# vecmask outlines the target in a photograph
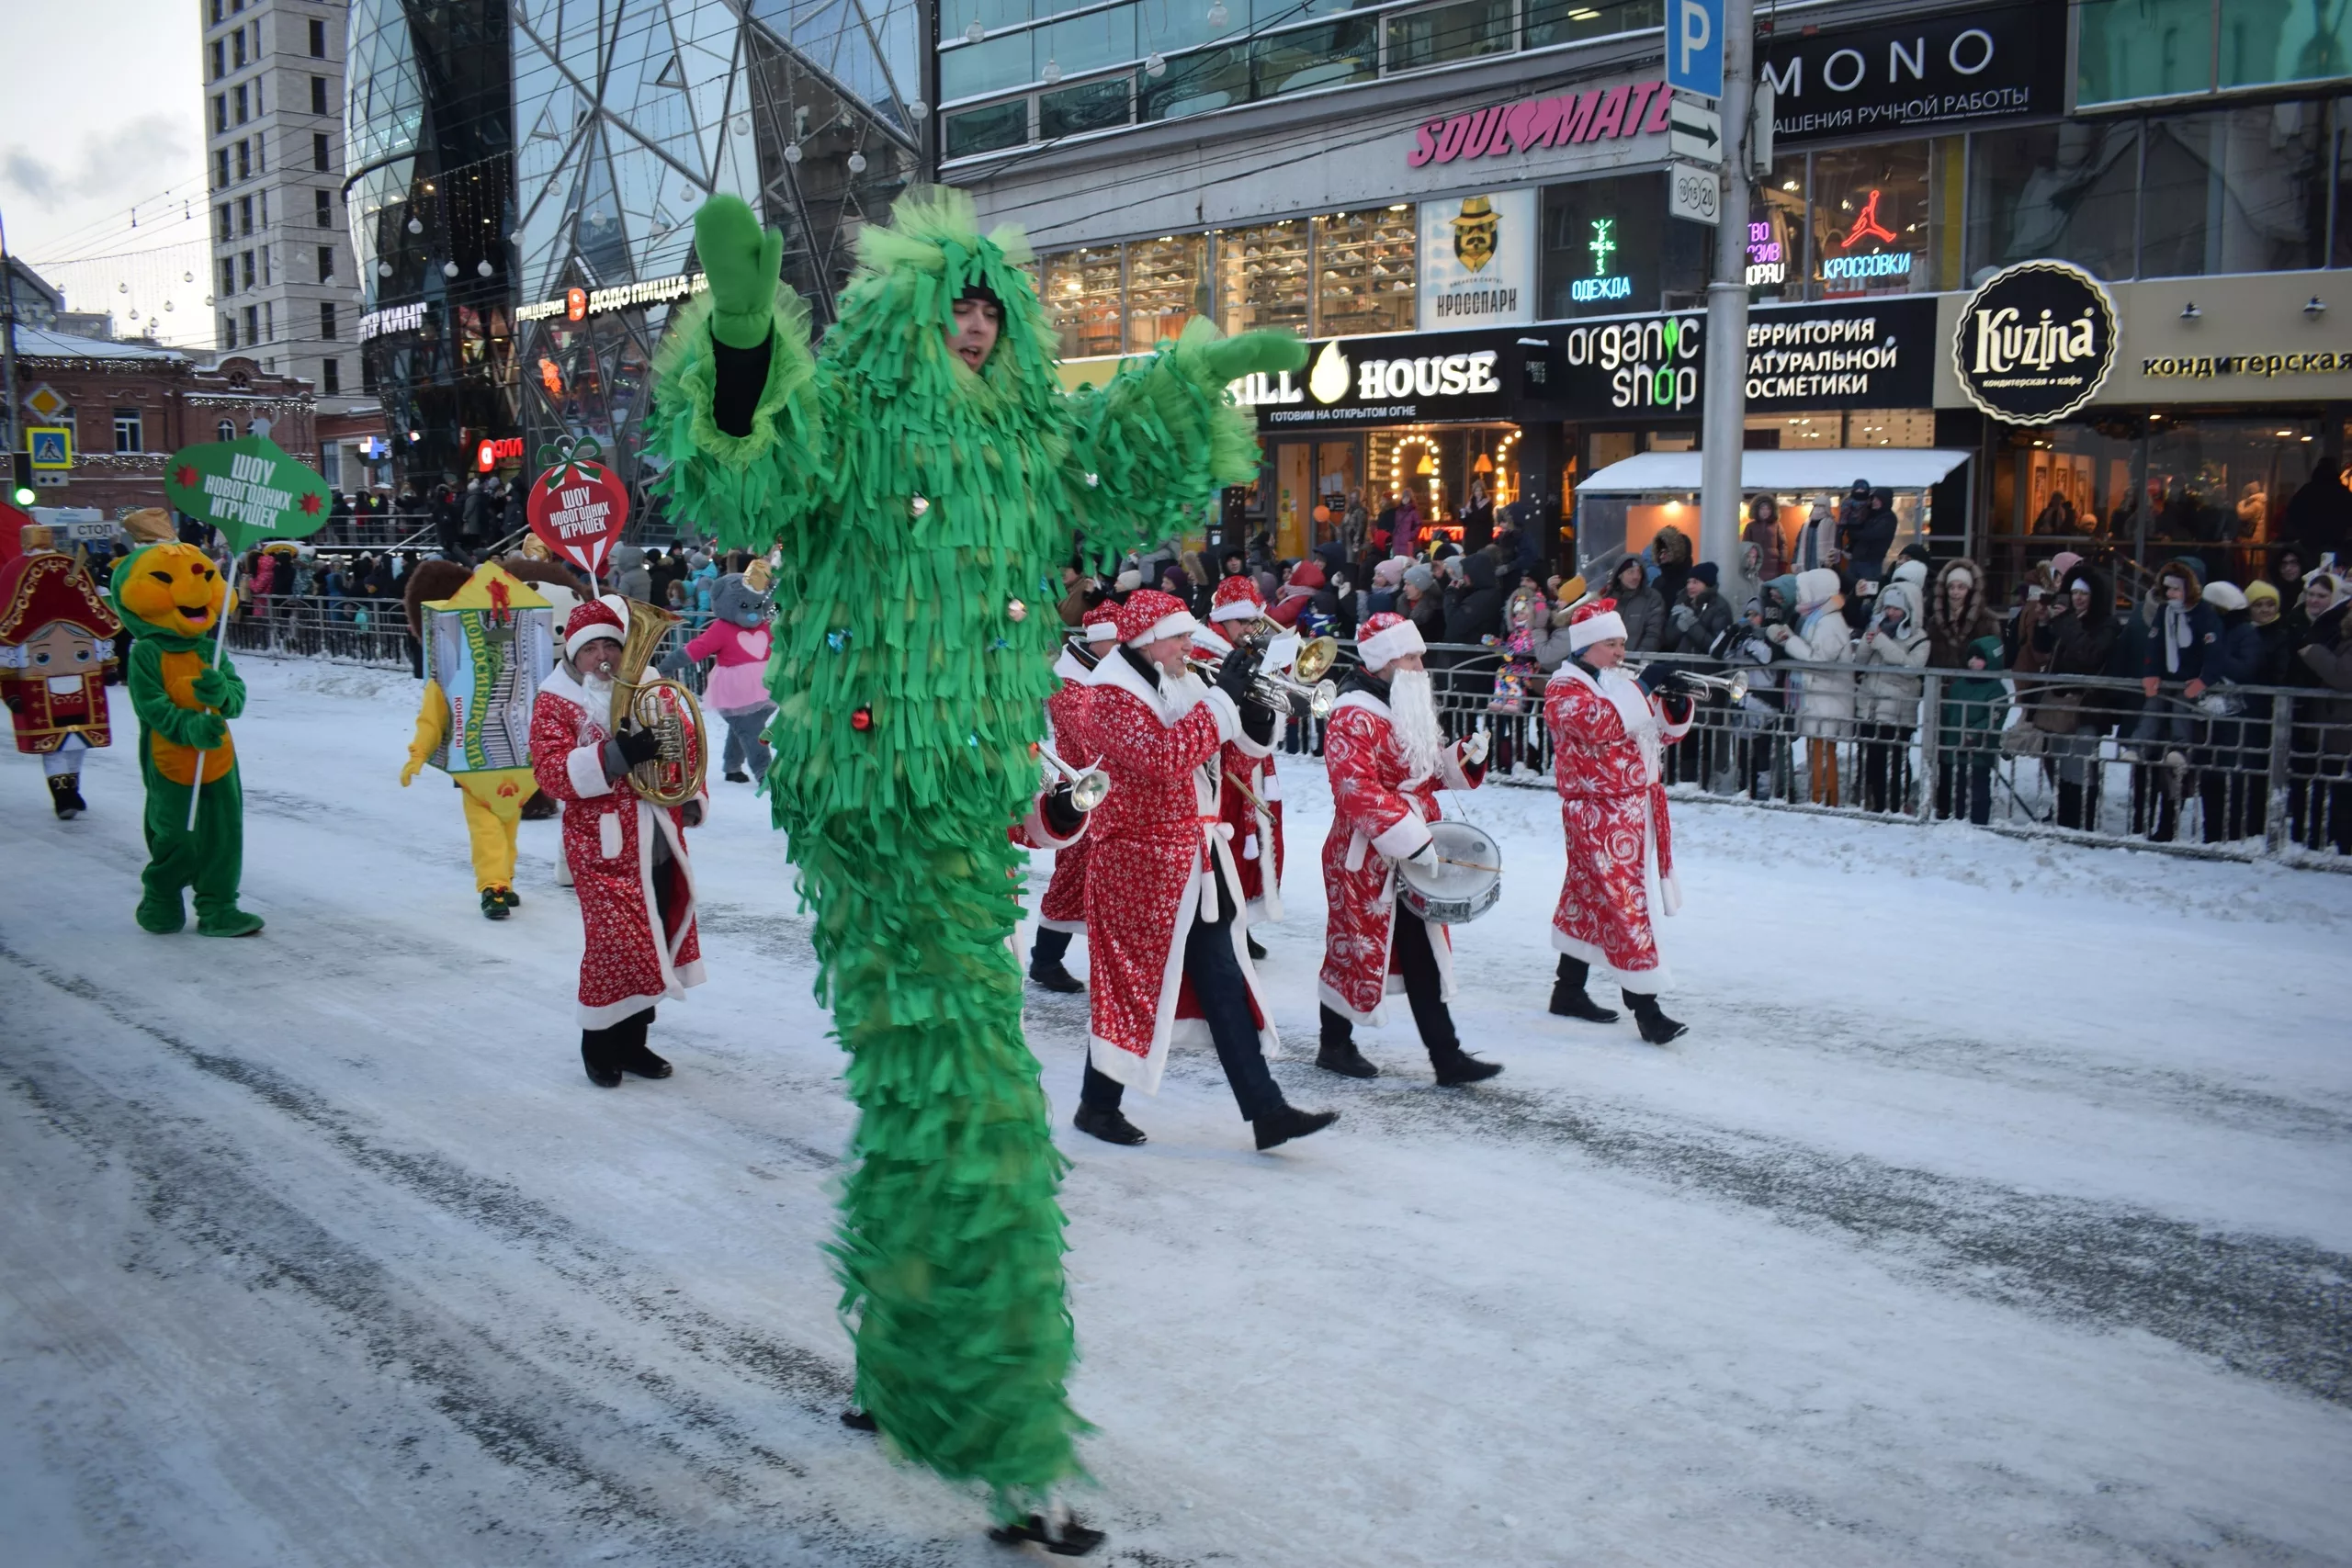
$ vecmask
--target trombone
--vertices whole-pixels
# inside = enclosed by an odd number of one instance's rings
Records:
[[[1327,636],[1312,638],[1303,643],[1288,671],[1261,668],[1251,683],[1254,701],[1270,709],[1318,719],[1328,718],[1339,696],[1336,682],[1327,677],[1340,652],[1337,639]],[[1287,630],[1262,615],[1242,632],[1238,645],[1261,655]],[[1214,682],[1222,665],[1223,658],[1187,656],[1186,664],[1204,679]]]

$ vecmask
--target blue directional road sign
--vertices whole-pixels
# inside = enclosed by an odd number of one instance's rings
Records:
[[[27,433],[32,468],[38,470],[62,470],[71,468],[71,432],[69,427],[28,427]]]
[[[1704,97],[1720,98],[1724,93],[1724,0],[1669,0],[1667,33],[1667,79],[1671,87]]]

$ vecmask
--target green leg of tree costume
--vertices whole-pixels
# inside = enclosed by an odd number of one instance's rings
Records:
[[[242,795],[238,770],[232,766],[222,778],[205,784],[198,797],[196,829],[187,829],[189,786],[168,781],[150,763],[146,765],[146,791],[143,829],[151,861],[141,873],[142,896],[135,914],[139,924],[150,932],[167,933],[181,930],[185,922],[184,892],[192,888],[200,934],[238,935],[260,928],[261,919],[236,908],[242,871]]]

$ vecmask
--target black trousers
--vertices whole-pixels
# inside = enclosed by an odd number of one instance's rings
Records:
[[[1230,910],[1215,922],[1196,919],[1187,937],[1182,961],[1209,1027],[1217,1055],[1243,1119],[1254,1121],[1282,1109],[1285,1102],[1262,1055],[1246,983],[1233,943],[1233,915]],[[1125,1086],[1099,1071],[1089,1060],[1082,1083],[1081,1103],[1089,1107],[1116,1110],[1122,1102]]]
[[[655,1017],[655,1007],[648,1006],[639,1011],[604,1028],[582,1030],[582,1045],[583,1054],[601,1061],[616,1061],[632,1051],[645,1047],[650,1028]]]
[[[1394,952],[1414,1020],[1423,1043],[1433,1055],[1459,1048],[1459,1042],[1442,992],[1440,973],[1428,930],[1421,919],[1400,906],[1395,911]],[[1353,1021],[1325,1004],[1320,1009],[1321,1040],[1328,1044],[1351,1043]]]
[[[1035,931],[1030,967],[1033,971],[1061,961],[1067,953],[1074,933],[1040,925]]]

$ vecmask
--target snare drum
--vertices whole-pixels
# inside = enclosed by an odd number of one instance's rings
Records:
[[[1431,853],[1422,857],[1396,862],[1398,902],[1426,922],[1440,925],[1465,924],[1491,909],[1500,897],[1500,850],[1491,837],[1474,825],[1456,819],[1442,819],[1430,824]]]

